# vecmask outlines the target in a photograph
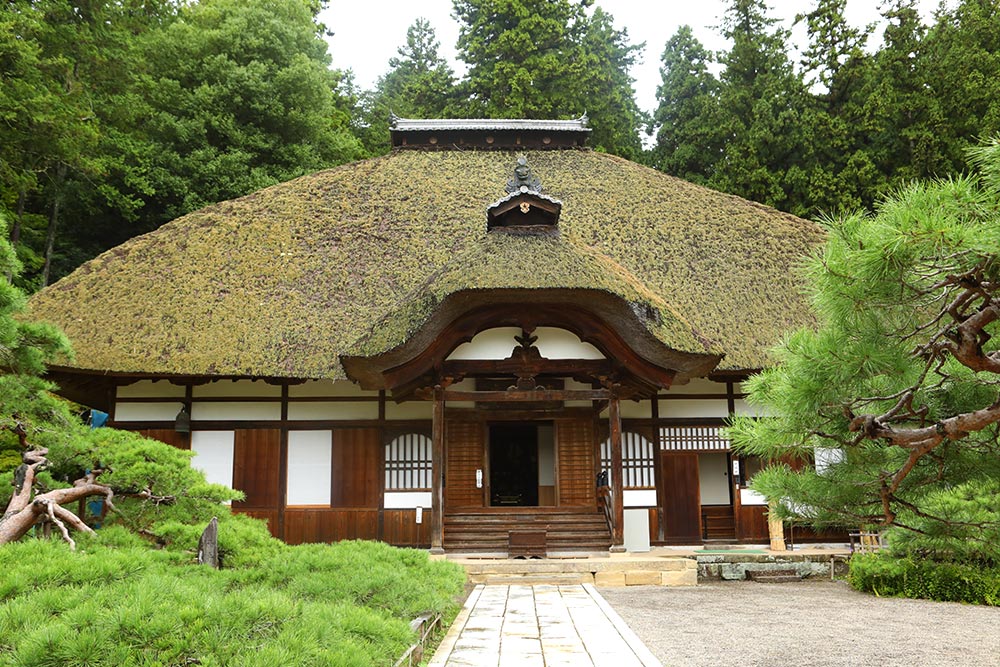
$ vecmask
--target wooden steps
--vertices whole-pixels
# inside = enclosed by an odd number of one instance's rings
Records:
[[[773,570],[753,571],[748,571],[747,576],[750,580],[761,583],[785,583],[798,582],[802,580],[802,576],[794,569],[771,569]]]
[[[502,511],[447,512],[443,519],[444,526],[443,545],[446,551],[478,553],[507,553],[511,531],[544,531],[547,552],[583,551],[608,551],[612,540],[604,518],[596,509],[592,511],[576,510],[557,510],[534,508],[510,508]]]
[[[726,542],[735,541],[736,536],[734,511],[732,507],[727,505],[705,505],[701,507],[702,515],[702,536],[705,543],[716,542]]]

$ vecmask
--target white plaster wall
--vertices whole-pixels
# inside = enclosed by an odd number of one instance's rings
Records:
[[[606,357],[592,344],[583,342],[577,335],[567,330],[553,327],[539,327],[532,333],[539,338],[534,344],[543,357],[551,359],[603,359]]]
[[[183,406],[183,402],[139,403],[118,402],[115,406],[114,420],[120,422],[153,421],[174,421],[178,413]]]
[[[309,431],[288,431],[288,442],[287,505],[329,505],[331,500],[332,456],[332,432],[328,430],[311,430]]]
[[[235,431],[193,431],[191,435],[191,449],[194,454],[191,460],[191,466],[204,472],[208,482],[232,487],[233,481],[234,448],[235,436]]]
[[[365,402],[318,402],[288,403],[288,417],[290,421],[303,420],[371,420],[378,419],[378,401],[367,401]]]
[[[762,406],[751,406],[743,399],[737,398],[734,403],[734,409],[736,414],[747,415],[758,417],[768,416],[772,414],[771,411]]]
[[[638,401],[628,400],[623,400],[619,402],[619,410],[621,418],[638,418],[645,419],[652,418],[652,411],[651,400],[643,399]]]
[[[625,489],[623,492],[623,505],[626,507],[655,507],[657,502],[655,489],[645,489],[633,490]]]
[[[564,388],[567,390],[591,390],[594,388],[591,384],[579,382],[572,378],[564,378]],[[563,404],[567,407],[584,407],[588,408],[592,406],[592,401],[586,400],[581,400],[579,401],[567,401]]]
[[[740,491],[740,500],[742,505],[767,505],[767,502],[764,496],[752,489],[746,488],[742,488]]]
[[[694,378],[687,383],[682,385],[675,385],[669,389],[669,393],[692,394],[715,394],[726,395],[726,383],[713,381],[705,378]]]
[[[280,420],[281,414],[281,407],[280,402],[199,402],[195,401],[192,405],[191,414],[192,421],[246,421],[269,420]]]
[[[518,344],[513,338],[520,335],[522,329],[514,327],[502,327],[484,330],[476,334],[471,341],[461,344],[448,355],[447,359],[454,360],[495,360],[508,358],[513,350]]]
[[[424,419],[428,420],[432,419],[433,413],[433,401],[408,401],[398,404],[390,400],[386,402],[386,419],[391,420],[414,419]]]
[[[362,391],[358,385],[346,380],[331,381],[327,380],[312,380],[299,384],[289,385],[289,396],[293,398],[298,397],[340,397],[363,396],[378,396],[378,391]]]
[[[432,504],[432,493],[428,491],[418,491],[414,492],[385,492],[384,497],[384,509],[413,509],[417,507],[423,507],[429,511]]]
[[[815,466],[816,472],[820,474],[824,473],[830,466],[835,465],[843,461],[845,457],[845,450],[840,448],[832,448],[814,447]]]
[[[659,417],[664,418],[724,418],[729,415],[727,399],[723,397],[719,399],[691,399],[659,400]]]
[[[514,327],[498,327],[484,330],[476,334],[471,341],[459,345],[447,358],[454,360],[496,360],[508,358],[514,348],[519,345],[514,339],[521,334],[521,329]],[[539,327],[533,333],[538,339],[534,344],[542,356],[551,359],[604,359],[604,355],[593,345],[583,342],[572,332],[562,329],[550,327]]]
[[[137,398],[185,398],[185,386],[173,384],[165,380],[156,381],[148,380],[141,380],[132,384],[120,386],[116,387],[116,396],[118,399]]]
[[[726,456],[726,453],[703,453],[698,455],[701,493],[701,503],[707,505],[728,505],[730,501],[729,489],[730,479]]]
[[[197,398],[201,397],[236,398],[254,397],[269,398],[281,398],[281,387],[261,381],[241,380],[236,381],[222,380],[202,385],[197,385],[192,388],[192,397]]]
[[[539,486],[555,486],[555,447],[554,428],[552,424],[546,423],[538,424],[538,482]]]

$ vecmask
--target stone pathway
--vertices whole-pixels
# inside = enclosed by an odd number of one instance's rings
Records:
[[[590,584],[564,586],[542,585],[480,585],[475,588],[430,663],[428,667],[662,667],[659,662]]]

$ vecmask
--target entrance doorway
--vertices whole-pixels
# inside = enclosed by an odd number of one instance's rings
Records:
[[[537,425],[519,423],[517,424],[492,424],[489,428],[490,504],[494,506],[534,506],[538,504],[538,450]]]
[[[494,506],[528,506],[551,505],[554,498],[554,465],[552,427],[551,422],[532,422],[528,423],[499,423],[489,425],[489,505]]]

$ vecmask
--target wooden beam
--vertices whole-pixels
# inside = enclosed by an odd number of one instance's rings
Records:
[[[522,391],[518,390],[508,391],[468,391],[450,390],[444,392],[445,399],[449,401],[478,402],[533,402],[587,400],[607,400],[611,395],[607,389],[594,389],[592,390],[536,390]]]
[[[444,553],[443,546],[443,488],[444,444],[445,392],[439,384],[434,389],[434,400],[432,422],[432,496],[431,519],[431,553],[438,554]]]
[[[528,365],[516,359],[492,360],[445,360],[441,365],[440,376],[488,376],[509,375],[526,368],[532,371],[534,375],[548,375],[597,377],[601,375],[607,376],[614,370],[612,362],[605,359],[596,360],[590,359],[555,359],[539,358]]]
[[[614,525],[614,529],[612,537],[612,551],[618,551],[624,550],[623,524],[624,520],[623,493],[623,466],[622,443],[622,430],[619,406],[619,398],[615,395],[611,395],[609,403],[609,422],[612,459],[611,463],[612,473],[612,490]]]

